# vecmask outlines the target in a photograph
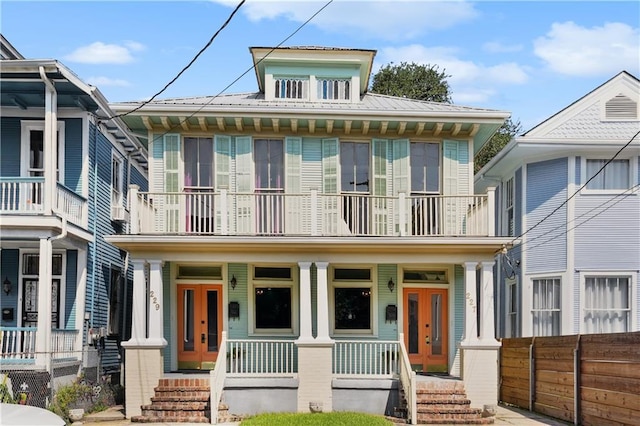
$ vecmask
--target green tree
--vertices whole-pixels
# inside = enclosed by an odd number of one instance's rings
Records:
[[[381,68],[373,77],[370,89],[371,92],[386,95],[409,98],[418,100],[451,103],[451,92],[447,79],[451,75],[447,75],[444,71],[440,71],[436,65],[421,65],[414,63],[410,63],[402,62],[400,65],[388,64]]]
[[[521,133],[522,129],[520,121],[514,122],[509,117],[491,138],[477,153],[474,158],[475,168],[475,172],[477,172],[485,165],[499,152],[504,148],[513,137]]]

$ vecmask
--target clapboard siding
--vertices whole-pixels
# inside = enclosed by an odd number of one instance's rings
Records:
[[[522,168],[518,168],[515,173],[514,178],[514,236],[518,236],[522,234],[523,230],[523,207],[522,203],[523,199],[522,195],[524,186],[523,185],[523,179],[522,177],[523,173]]]
[[[64,185],[68,188],[77,193],[82,195],[82,182],[83,150],[83,131],[82,133],[83,120],[79,118],[63,119],[65,132],[64,153]]]
[[[391,305],[398,306],[398,292],[399,286],[392,292],[389,291],[388,284],[389,279],[393,279],[395,283],[399,283],[398,276],[398,269],[396,264],[381,264],[376,267],[378,271],[377,276],[378,306],[373,308],[378,309],[378,338],[382,340],[398,340],[398,321],[386,321],[385,315],[386,313],[386,306]]]
[[[458,344],[462,339],[464,335],[465,297],[464,268],[460,265],[455,265],[454,272],[453,292],[454,302],[454,317],[453,334],[451,337],[454,350],[453,361],[451,370],[452,374],[461,371],[461,362]]]
[[[20,154],[21,126],[20,119],[11,117],[2,117],[0,120],[0,175],[4,177],[15,176],[20,176]]]
[[[526,245],[527,260],[526,265],[527,273],[539,273],[553,271],[562,271],[566,269],[567,260],[566,247],[566,232],[567,214],[566,205],[560,206],[567,200],[568,166],[567,158],[561,158],[552,160],[528,164],[527,169],[526,209],[528,233],[527,232]],[[546,217],[559,207],[550,217]]]
[[[228,276],[236,276],[237,284],[235,289],[228,288],[228,298],[229,302],[235,301],[239,303],[240,309],[240,314],[239,318],[229,319],[228,324],[228,338],[233,339],[246,339],[248,336],[248,278],[249,276],[248,265],[243,263],[232,263],[228,265]]]
[[[0,252],[0,280],[8,279],[12,284],[12,291],[9,295],[2,293],[0,300],[0,308],[14,308],[14,312],[13,319],[8,321],[2,321],[2,326],[13,327],[18,325],[17,311],[18,291],[19,254],[18,249],[9,249],[3,248]]]
[[[76,305],[77,275],[77,266],[78,250],[66,250],[66,267],[65,300],[65,310],[63,318],[61,322],[60,327],[64,329],[76,329]]]

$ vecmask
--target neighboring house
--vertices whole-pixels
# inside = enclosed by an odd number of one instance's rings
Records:
[[[475,179],[476,192],[481,193],[489,186],[496,186],[497,228],[502,236],[520,237],[521,244],[497,257],[496,274],[497,331],[499,336],[509,337],[640,331],[640,196],[639,192],[640,156],[640,80],[626,72],[622,72],[521,136],[515,138],[490,162],[477,173]]]
[[[98,374],[114,374],[119,380],[120,364],[119,341],[129,338],[131,312],[126,303],[132,282],[132,270],[123,251],[104,241],[104,235],[125,232],[127,226],[126,198],[129,184],[147,186],[146,151],[120,119],[109,119],[113,114],[105,98],[96,88],[84,83],[64,65],[53,59],[35,60],[25,59],[2,37],[0,129],[0,231],[2,299],[0,370],[5,371],[43,371],[56,378],[77,376],[81,365],[89,380],[96,380]]]
[[[461,376],[473,405],[497,404],[497,342],[494,337],[492,281],[494,254],[511,240],[494,236],[493,195],[473,195],[473,156],[510,115],[506,112],[366,93],[375,51],[316,47],[267,48],[250,48],[260,92],[111,104],[118,114],[137,109],[122,118],[137,135],[147,134],[151,188],[130,188],[131,228],[106,240],[129,252],[134,267],[132,336],[125,346],[127,417],[141,413],[140,405],[149,403],[159,379],[171,372],[214,369],[212,408],[217,408],[218,389],[225,385],[225,401],[237,412],[356,409],[385,413],[386,403],[367,398],[377,379],[401,380],[405,392],[416,392],[409,382],[411,369]],[[265,377],[285,382],[265,382],[261,398],[233,397],[235,391]],[[361,397],[343,397],[347,391],[360,388]]]

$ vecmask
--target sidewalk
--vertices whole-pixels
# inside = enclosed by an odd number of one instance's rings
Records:
[[[512,407],[498,406],[496,417],[494,424],[504,426],[508,425],[525,426],[537,425],[564,426],[568,425],[568,423],[524,410]],[[115,406],[105,411],[86,415],[81,422],[74,423],[73,425],[80,423],[85,426],[128,426],[137,425],[140,423],[132,423],[122,415],[123,406]],[[203,424],[189,423],[145,423],[145,425],[168,426],[194,426]],[[228,426],[239,425],[239,423],[223,423]]]

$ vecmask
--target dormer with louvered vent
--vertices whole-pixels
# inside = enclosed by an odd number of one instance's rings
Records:
[[[604,119],[608,121],[629,120],[638,120],[638,103],[629,97],[621,93],[608,100],[605,104]]]

